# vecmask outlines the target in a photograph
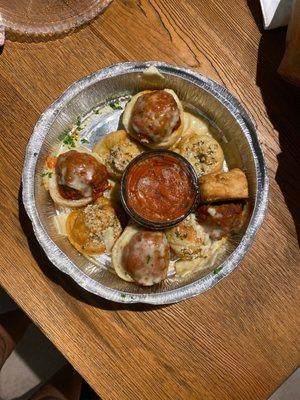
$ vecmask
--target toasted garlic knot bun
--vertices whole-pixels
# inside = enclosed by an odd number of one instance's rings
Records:
[[[123,124],[127,132],[133,137],[146,146],[155,149],[170,148],[179,138],[183,130],[184,122],[184,117],[183,108],[179,99],[174,91],[170,89],[151,91],[147,90],[139,93],[132,97],[126,106],[123,115]]]
[[[96,202],[78,210],[73,210],[69,215],[66,222],[66,229],[68,238],[72,245],[81,253],[85,255],[97,255],[106,252],[110,252],[115,242],[122,232],[122,228],[114,209],[109,200],[102,197],[96,200]]]
[[[48,187],[50,195],[53,200],[57,205],[65,207],[74,208],[84,207],[85,206],[93,201],[92,189],[88,183],[84,182],[83,178],[81,172],[77,176],[74,170],[74,174],[71,188],[77,191],[86,194],[79,198],[75,199],[62,197],[64,196],[60,193],[58,181],[62,178],[58,177],[57,170],[57,164],[56,167],[51,170],[51,176],[48,180]],[[88,155],[94,159],[101,167],[103,171],[103,181],[108,183],[106,178],[107,170],[105,173],[105,168],[101,162],[101,160],[98,155],[87,150],[82,150],[72,149],[73,154],[78,153],[80,158],[80,154]],[[86,171],[85,175],[89,178],[93,176],[90,172]],[[70,152],[68,151],[59,154],[58,158]],[[66,173],[67,169],[66,167],[63,167],[61,172]]]
[[[199,177],[206,174],[221,171],[223,166],[224,158],[223,150],[217,141],[213,138],[207,135],[203,135],[193,132],[184,136],[182,139],[177,145],[175,151],[184,157],[191,163]]]
[[[176,261],[175,266],[176,276],[183,277],[193,272],[199,271],[208,268],[212,267],[215,263],[217,258],[222,254],[223,254],[226,249],[226,238],[222,238],[221,240],[213,241],[209,250],[206,255],[202,257],[189,260],[180,260]]]
[[[207,202],[244,199],[248,198],[248,184],[247,179],[244,172],[237,168],[235,168],[227,172],[221,172],[208,174],[200,177],[199,182],[201,198],[202,201]]]
[[[178,257],[185,260],[190,260],[196,258],[202,257],[207,255],[209,251],[211,245],[211,241],[209,236],[203,228],[197,221],[195,214],[190,214],[186,219],[176,226],[171,228],[166,231],[166,236],[171,248]]]
[[[164,233],[162,232],[147,231],[134,226],[128,226],[123,233],[114,246],[112,253],[112,264],[118,276],[125,281],[133,282],[145,286],[150,286],[158,283],[166,278],[168,269],[170,262],[170,249]]]
[[[126,167],[130,161],[142,152],[142,147],[136,142],[131,139],[127,133],[123,130],[119,130],[108,134],[99,140],[93,148],[93,152],[98,154],[103,161],[110,175],[114,179],[120,179]]]

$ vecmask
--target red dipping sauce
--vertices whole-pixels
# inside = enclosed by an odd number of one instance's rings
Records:
[[[151,151],[143,154],[133,161],[129,166],[123,183],[125,184],[125,195],[127,208],[145,220],[156,223],[163,223],[171,221],[177,221],[181,218],[183,219],[190,211],[195,201],[197,193],[194,172],[190,164],[180,156],[175,153],[168,151]]]

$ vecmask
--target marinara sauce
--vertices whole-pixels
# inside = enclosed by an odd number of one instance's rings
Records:
[[[137,214],[144,219],[154,222],[165,222],[175,220],[183,216],[190,210],[194,203],[196,194],[194,184],[189,171],[183,161],[172,155],[168,152],[164,154],[155,154],[140,160],[130,168],[125,182],[127,201],[127,205]]]

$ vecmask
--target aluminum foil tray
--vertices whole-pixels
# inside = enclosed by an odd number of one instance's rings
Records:
[[[255,128],[243,106],[222,86],[195,71],[155,61],[148,62],[129,62],[113,65],[92,74],[72,84],[41,116],[35,127],[27,148],[23,172],[23,203],[32,222],[36,237],[50,260],[58,269],[69,275],[84,289],[109,300],[125,303],[134,303],[165,304],[177,302],[199,294],[211,288],[234,270],[245,255],[255,236],[263,220],[266,211],[268,191],[268,179],[264,160]],[[182,101],[186,109],[200,114],[209,120],[215,136],[222,146],[228,168],[238,167],[245,171],[249,183],[250,199],[250,215],[249,222],[242,233],[231,241],[230,247],[212,268],[201,270],[183,278],[170,277],[160,284],[152,287],[142,287],[120,280],[110,267],[110,256],[103,256],[96,265],[77,252],[64,236],[58,234],[53,221],[55,211],[53,203],[42,184],[41,174],[46,155],[59,143],[58,135],[65,129],[73,125],[78,117],[94,114],[94,118],[81,133],[89,142],[90,148],[102,136],[118,128],[122,111],[107,107],[110,101],[118,100],[122,105],[133,94],[142,90],[169,88],[174,90]],[[142,73],[150,66],[155,66],[162,76]],[[99,112],[106,108],[106,113]]]

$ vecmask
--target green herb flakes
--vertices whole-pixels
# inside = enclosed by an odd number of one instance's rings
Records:
[[[62,141],[69,135],[70,131],[70,129],[64,129],[66,130],[62,131],[58,137],[59,140]]]
[[[80,131],[84,128],[80,125],[82,124],[81,118],[82,117],[78,116],[76,122],[76,126],[78,131]]]
[[[64,138],[63,143],[63,144],[69,147],[69,148],[73,148],[75,147],[75,143],[74,138],[70,135],[68,135]]]
[[[215,268],[213,272],[214,275],[218,274],[223,268],[222,266]]]
[[[122,110],[123,108],[120,104],[118,100],[114,100],[116,101],[111,101],[109,102],[109,106],[114,110]]]
[[[149,263],[151,258],[150,255],[147,255],[147,265]]]
[[[89,140],[88,140],[84,138],[82,138],[81,141],[82,144],[85,144],[89,143]]]
[[[123,298],[123,300],[126,296],[126,294],[122,293],[121,294],[121,298]]]
[[[46,177],[51,178],[53,173],[51,172],[44,172],[40,175],[43,177],[44,177],[48,176]]]
[[[93,109],[94,114],[99,114],[100,112],[100,110],[98,109]]]

